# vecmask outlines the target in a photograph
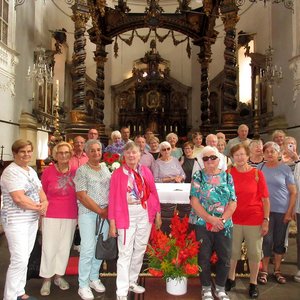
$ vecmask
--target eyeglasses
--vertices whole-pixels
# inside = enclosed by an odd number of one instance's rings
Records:
[[[170,151],[172,149],[170,148],[164,148],[160,150],[164,151]]]
[[[205,162],[206,162],[210,160],[214,161],[214,160],[218,159],[218,156],[214,155],[210,155],[212,156],[205,156],[201,159]]]
[[[58,155],[65,156],[70,155],[70,152],[57,152]]]

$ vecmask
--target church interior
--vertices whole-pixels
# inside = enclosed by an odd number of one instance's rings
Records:
[[[78,135],[86,137],[89,129],[94,128],[98,130],[101,142],[106,145],[110,143],[111,132],[125,126],[129,128],[131,138],[144,133],[149,128],[162,142],[170,131],[176,133],[181,144],[191,137],[192,132],[200,131],[204,137],[210,133],[224,132],[227,138],[235,137],[238,125],[245,124],[249,127],[249,137],[259,137],[265,141],[270,140],[273,130],[280,129],[300,142],[300,1],[286,0],[32,0],[0,0],[0,91],[2,107],[0,111],[0,174],[13,159],[10,147],[16,139],[22,138],[32,141],[34,148],[32,166],[39,168],[48,157],[51,144],[63,140],[70,142]],[[274,281],[261,289],[261,299],[281,299],[289,294],[289,299],[299,299],[299,288],[295,282],[291,283],[296,253],[296,242],[293,238],[283,271],[290,274],[290,283],[283,288]],[[4,253],[5,259],[0,259],[0,291],[4,285],[4,272],[7,268],[9,257],[4,235],[0,236],[0,254]],[[129,299],[143,299],[150,300],[165,295],[153,278],[145,282],[151,292],[144,297],[129,295]],[[191,281],[189,293],[180,299],[199,299],[199,281]],[[109,287],[108,292],[97,299],[115,299],[115,281],[105,277],[104,281]],[[69,299],[77,295],[75,288],[64,294],[59,291],[47,298]],[[37,293],[41,282],[36,279],[29,282],[29,288]],[[248,284],[242,275],[236,285],[241,289]],[[69,282],[75,287],[78,279],[72,275]],[[236,293],[231,299],[246,299],[242,294]],[[165,299],[175,299],[168,295]]]
[[[261,1],[209,0],[177,1],[173,0],[123,1],[112,0],[102,1],[70,1],[58,0],[16,1],[2,0],[1,5],[1,33],[0,90],[3,108],[0,113],[2,162],[11,161],[10,144],[19,137],[31,139],[35,146],[35,159],[42,160],[48,156],[48,143],[52,137],[69,141],[77,134],[85,135],[89,128],[97,128],[103,141],[106,145],[112,131],[128,125],[132,138],[150,128],[162,141],[167,133],[175,132],[182,141],[193,131],[200,131],[204,134],[221,131],[233,137],[239,124],[244,123],[250,127],[250,136],[260,136],[267,141],[274,129],[282,129],[297,139],[300,137],[298,111],[299,92],[299,14],[300,4],[296,1]]]

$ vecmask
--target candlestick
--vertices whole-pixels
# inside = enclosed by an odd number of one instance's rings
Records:
[[[59,106],[59,80],[56,80],[56,100],[55,105],[58,106]]]

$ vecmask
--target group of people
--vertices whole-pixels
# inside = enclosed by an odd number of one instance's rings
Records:
[[[298,223],[298,271],[294,279],[300,283],[300,252],[299,238],[300,204],[298,190],[300,186],[300,167],[295,138],[283,136],[282,130],[274,132],[273,141],[263,144],[261,140],[248,140],[248,127],[243,124],[238,129],[238,136],[227,143],[224,133],[210,134],[206,137],[206,146],[202,145],[202,133],[194,133],[191,140],[183,143],[183,150],[177,146],[178,138],[175,133],[168,134],[162,143],[149,130],[145,136],[138,135],[132,142],[127,126],[111,133],[112,143],[106,147],[99,141],[97,129],[90,129],[87,142],[82,136],[75,137],[73,143],[61,142],[54,147],[52,155],[55,162],[44,170],[40,182],[35,171],[29,165],[34,147],[30,141],[18,140],[12,145],[14,160],[4,171],[0,181],[3,198],[2,220],[11,257],[5,283],[4,300],[35,300],[25,293],[27,263],[34,244],[40,215],[42,234],[42,252],[40,274],[43,280],[40,292],[42,296],[50,295],[52,282],[64,291],[70,288],[64,276],[77,223],[81,235],[78,279],[79,283],[78,293],[83,300],[94,300],[93,290],[100,293],[105,291],[105,287],[99,278],[99,271],[102,261],[95,258],[97,215],[109,222],[104,222],[103,231],[104,237],[116,237],[118,246],[116,292],[118,300],[125,300],[129,291],[142,294],[146,289],[137,283],[152,226],[159,230],[162,222],[159,199],[154,182],[167,183],[191,183],[190,197],[191,205],[190,221],[201,244],[198,258],[203,300],[213,300],[213,293],[221,300],[229,300],[227,292],[235,287],[235,271],[240,252],[242,241],[246,241],[250,272],[249,297],[256,298],[260,295],[256,283],[267,284],[270,258],[274,255],[274,276],[278,283],[284,284],[286,280],[279,268],[286,249],[285,240],[289,222],[296,216]],[[102,160],[102,152],[118,153],[123,162],[121,167],[112,172]],[[217,255],[215,290],[212,291],[210,261],[213,250]]]

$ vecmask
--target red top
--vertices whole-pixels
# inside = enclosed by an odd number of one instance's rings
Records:
[[[262,198],[266,198],[270,196],[269,195],[267,186],[263,172],[254,168],[247,172],[238,172],[236,168],[232,166],[230,173],[233,178],[235,190],[237,198],[237,207],[232,217],[233,223],[239,225],[261,225],[263,221],[264,215]]]

